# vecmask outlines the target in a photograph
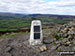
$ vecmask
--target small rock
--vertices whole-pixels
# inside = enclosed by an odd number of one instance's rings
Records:
[[[74,48],[73,46],[72,51],[75,51],[75,47]]]
[[[68,38],[72,38],[71,34],[70,36],[69,34]]]
[[[74,45],[70,44],[68,45],[71,47]]]
[[[74,29],[74,27],[72,27],[68,30],[73,31]]]
[[[11,54],[6,52],[5,54],[4,52],[4,56],[13,56]]]
[[[56,41],[56,38],[54,38],[54,41]]]
[[[70,41],[67,41],[66,44],[70,44]]]
[[[4,40],[2,39],[0,39],[0,42]]]
[[[58,41],[54,42],[57,44],[60,42]]]
[[[73,40],[73,44],[75,45],[75,40]]]
[[[9,52],[14,48],[10,47],[7,47],[5,51],[8,52]]]
[[[63,30],[63,33],[67,33],[67,31]]]
[[[62,36],[66,37],[68,36],[68,35],[67,33]]]
[[[40,46],[40,51],[44,51],[45,50],[41,47]]]
[[[66,38],[65,38],[61,41],[64,43],[69,40]]]
[[[65,46],[69,46],[70,42],[71,41],[67,41],[65,44]]]
[[[45,46],[41,46],[40,48],[40,52],[41,50],[42,52],[47,50],[47,47]]]
[[[50,49],[55,50],[56,48],[56,46],[54,46]]]

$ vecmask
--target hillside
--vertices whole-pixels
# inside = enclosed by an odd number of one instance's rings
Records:
[[[74,56],[75,52],[75,16],[63,15],[59,15],[43,14],[30,14],[28,15],[20,14],[4,13],[0,13],[0,56],[26,56],[24,55],[28,56],[64,56],[64,54],[62,55],[61,52],[66,52],[64,51],[69,52],[69,51],[74,53],[71,54],[71,53],[65,55],[69,56],[67,55],[71,56]],[[31,21],[33,20],[41,20],[43,29],[42,28],[43,37],[43,41],[41,45],[37,45],[33,46],[29,45],[30,31]]]
[[[34,20],[41,20],[44,28],[44,26],[50,26],[51,25],[52,26],[58,24],[63,24],[67,23],[71,21],[74,21],[75,20],[75,16],[65,15],[59,15],[45,14],[24,14],[10,13],[4,13],[0,12],[0,31],[15,31],[21,29],[30,28],[31,21]]]
[[[49,14],[24,14],[12,13],[6,13],[0,12],[0,18],[0,19],[4,19],[6,18],[1,18],[2,17],[11,18],[9,19],[14,18],[21,18],[22,20],[22,18],[35,17],[42,17],[44,16],[47,17],[45,16],[50,17],[56,17],[61,19],[62,17],[62,19],[65,18],[70,18],[74,19],[75,17],[75,16],[71,15],[61,15]]]

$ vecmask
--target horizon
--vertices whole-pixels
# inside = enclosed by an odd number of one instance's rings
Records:
[[[34,13],[34,16],[36,14],[47,15],[55,15],[66,16],[75,16],[75,15],[71,15],[59,14],[46,14],[38,13]],[[10,14],[18,14],[29,15],[33,15],[31,14],[20,13],[10,12],[0,12],[0,13],[7,14],[5,13]]]
[[[39,0],[41,1],[35,0],[10,0],[12,1],[8,0],[0,0],[0,12],[9,13],[13,13],[26,14],[47,14],[60,15],[75,15],[75,9],[74,11],[75,7],[75,0]]]

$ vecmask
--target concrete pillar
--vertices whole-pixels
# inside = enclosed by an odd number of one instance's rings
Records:
[[[41,21],[39,20],[33,20],[31,24],[30,37],[29,41],[30,45],[34,45],[41,44],[43,39],[42,32],[42,28]]]

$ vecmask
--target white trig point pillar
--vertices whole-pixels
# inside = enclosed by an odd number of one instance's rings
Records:
[[[43,39],[42,33],[42,29],[41,22],[40,20],[33,20],[31,24],[31,26],[30,37],[29,41],[30,45],[34,45],[41,44]]]

